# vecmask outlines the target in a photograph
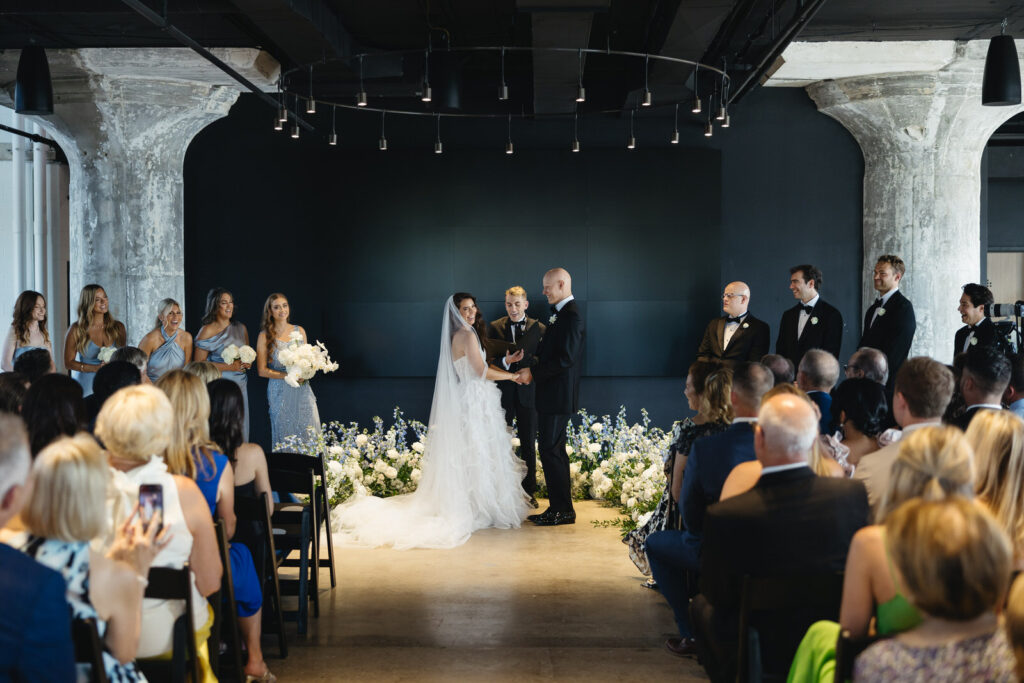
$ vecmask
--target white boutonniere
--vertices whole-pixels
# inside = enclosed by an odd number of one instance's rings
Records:
[[[879,316],[883,316],[886,312],[887,311],[883,308],[878,308],[877,311],[877,315]]]
[[[556,314],[552,314],[549,318],[549,324],[554,324],[557,319],[557,315]]]
[[[819,321],[820,320],[816,317],[812,317],[810,320],[811,324],[813,325],[817,325]]]
[[[976,337],[972,337],[969,343],[973,346],[977,344],[978,343],[978,339]]]
[[[745,321],[742,325],[742,326],[744,329],[749,328],[749,324],[746,322]]]

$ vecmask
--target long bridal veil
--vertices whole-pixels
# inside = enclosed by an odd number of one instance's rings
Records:
[[[392,545],[398,549],[418,547],[447,548],[463,544],[475,530],[487,527],[518,527],[528,508],[521,484],[525,466],[513,453],[500,404],[500,392],[493,383],[485,380],[486,366],[479,338],[473,328],[462,318],[452,297],[448,297],[442,318],[437,375],[418,487],[413,493],[384,499],[361,495],[336,508],[337,525],[344,530],[339,539],[365,545]]]

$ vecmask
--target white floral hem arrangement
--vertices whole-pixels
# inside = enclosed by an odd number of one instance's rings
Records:
[[[573,499],[592,499],[604,501],[618,508],[624,517],[611,523],[626,532],[644,524],[658,505],[666,483],[662,465],[673,436],[651,425],[645,409],[640,424],[628,424],[625,407],[621,407],[615,420],[605,416],[598,418],[580,410],[568,426],[566,451],[569,455]],[[372,430],[350,423],[332,422],[324,425],[320,434],[314,434],[312,428],[305,439],[291,437],[273,446],[277,452],[325,453],[329,505],[337,505],[355,494],[385,497],[414,491],[420,479],[420,468],[427,437],[427,427],[422,422],[405,419],[401,410],[396,407],[392,417],[392,425],[386,428],[381,417],[374,417]],[[538,461],[537,472],[539,497],[547,494],[542,469]],[[514,435],[509,437],[517,453],[522,442]]]

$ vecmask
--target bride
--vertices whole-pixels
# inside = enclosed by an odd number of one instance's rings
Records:
[[[526,466],[513,452],[500,403],[500,391],[492,380],[518,380],[517,375],[487,365],[480,333],[481,323],[474,296],[458,292],[447,300],[443,317],[438,368],[419,485],[413,493],[384,499],[360,495],[338,507],[334,514],[343,539],[371,546],[392,545],[397,549],[420,548],[450,548],[463,544],[475,530],[491,527],[518,528],[530,509],[529,498],[521,488]],[[521,359],[522,351],[505,356],[511,363]]]

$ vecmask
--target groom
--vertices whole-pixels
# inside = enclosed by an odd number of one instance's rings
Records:
[[[570,417],[577,410],[584,335],[584,323],[572,296],[570,275],[563,267],[547,271],[543,278],[543,290],[552,311],[545,334],[541,340],[536,354],[527,367],[517,372],[527,383],[536,378],[536,408],[538,415],[538,438],[541,460],[549,495],[549,508],[541,514],[528,516],[529,520],[540,526],[574,524],[576,516],[572,504],[569,464],[566,449],[566,431]]]

